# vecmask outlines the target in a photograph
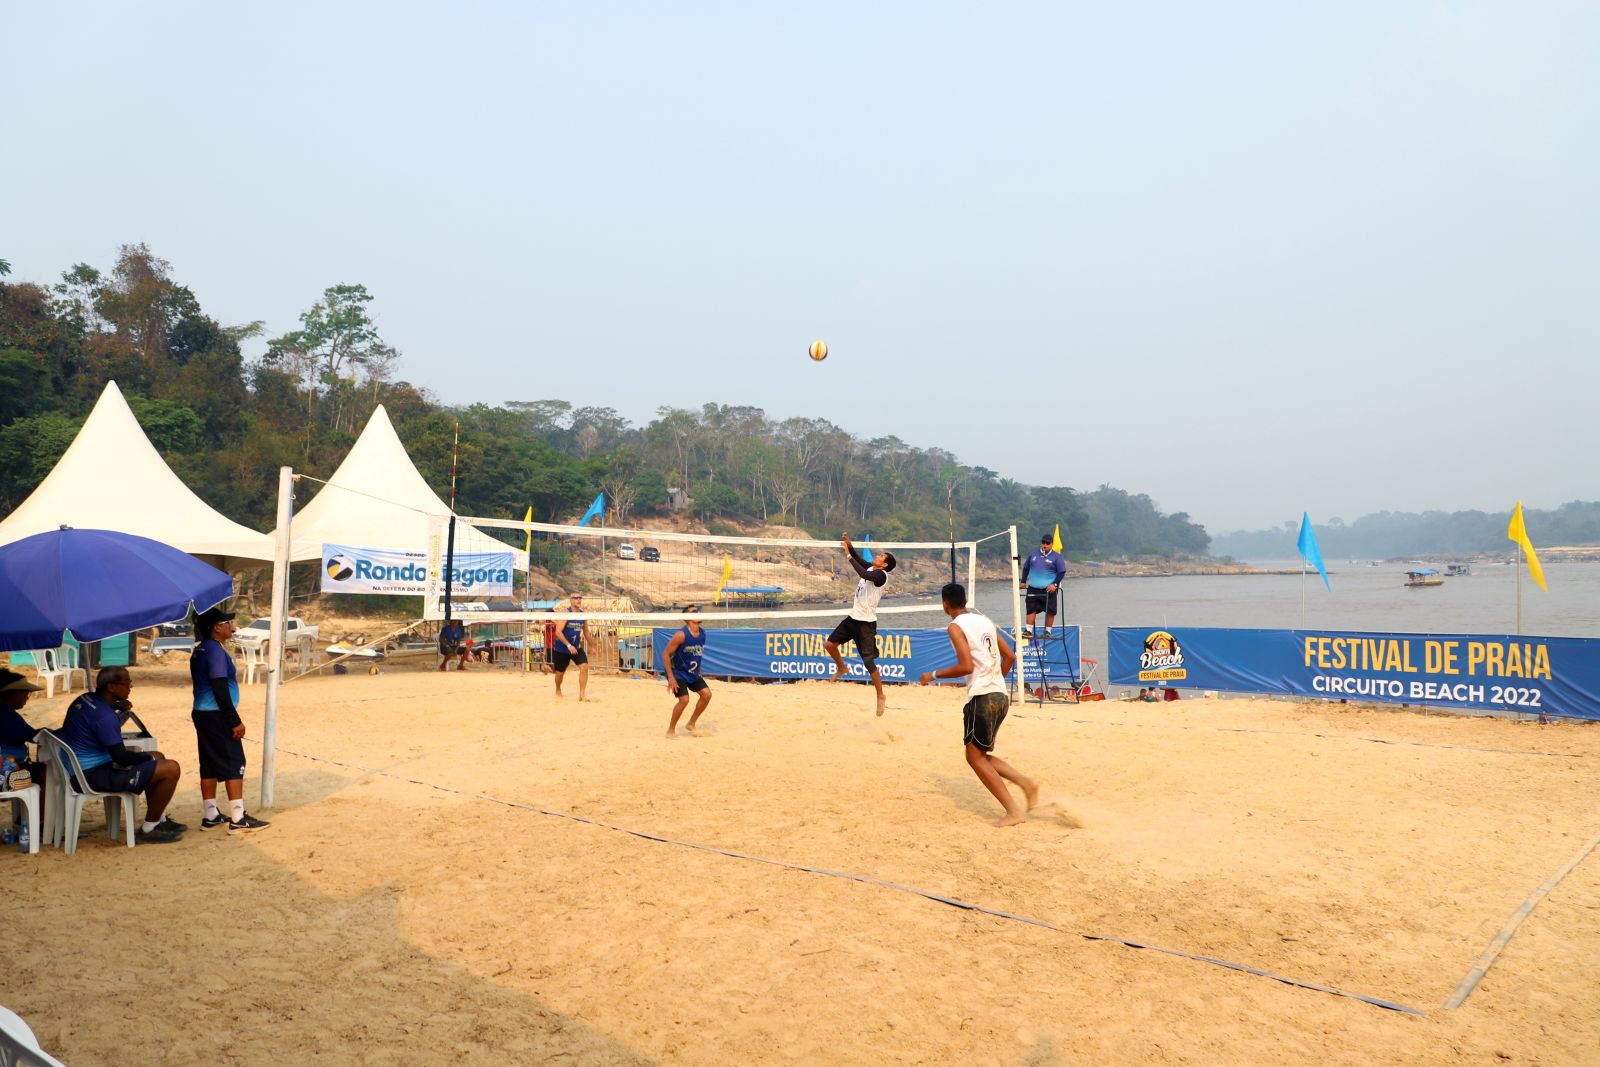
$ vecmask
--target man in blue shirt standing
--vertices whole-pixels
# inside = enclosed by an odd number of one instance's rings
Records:
[[[1059,604],[1059,587],[1066,574],[1066,564],[1060,553],[1051,549],[1055,539],[1048,533],[1041,537],[1040,546],[1028,556],[1024,565],[1022,586],[1026,591],[1025,612],[1027,616],[1027,633],[1030,637],[1036,616],[1040,611],[1046,612],[1046,635],[1053,627]]]
[[[95,692],[78,697],[70,706],[57,737],[74,752],[89,787],[102,792],[140,792],[146,797],[146,817],[136,834],[137,843],[169,843],[179,839],[187,826],[164,816],[181,774],[180,766],[159,752],[129,751],[123,743],[119,713],[130,711],[131,676],[126,667],[112,666],[98,671]]]
[[[202,831],[226,824],[230,834],[264,829],[271,824],[249,815],[244,809],[242,781],[245,767],[245,757],[242,742],[246,730],[237,710],[239,695],[234,659],[222,645],[234,632],[234,613],[215,607],[196,615],[193,633],[199,642],[191,654],[191,677],[193,688],[192,720],[197,734],[203,804]],[[225,817],[216,801],[218,780],[224,782],[231,809]]]

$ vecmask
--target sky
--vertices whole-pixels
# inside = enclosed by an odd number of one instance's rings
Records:
[[[1588,452],[1600,375],[1600,5],[1582,2],[1115,3],[685,3],[7,5],[0,17],[9,103],[1,113],[0,252],[18,280],[51,282],[77,261],[109,269],[121,244],[145,242],[225,325],[264,319],[269,336],[289,331],[328,285],[363,283],[382,336],[403,353],[398,374],[451,405],[552,398],[613,409],[642,426],[663,406],[754,404],[775,418],[822,416],[864,440],[892,435],[1029,484],[1124,487],[1220,532],[1392,510],[1543,508],[1598,496]],[[805,356],[815,338],[832,350],[822,365]]]

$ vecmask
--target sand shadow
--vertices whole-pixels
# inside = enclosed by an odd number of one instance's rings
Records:
[[[44,1048],[68,1063],[130,1062],[127,1026],[136,1021],[140,1062],[155,1064],[323,1062],[336,1063],[417,1063],[449,1060],[509,1064],[564,1062],[635,1066],[653,1061],[515,988],[536,986],[543,975],[511,945],[500,959],[477,958],[475,970],[423,950],[405,936],[400,919],[406,891],[384,882],[347,896],[326,893],[313,884],[316,858],[302,859],[303,873],[247,842],[223,838],[227,845],[197,850],[187,844],[133,850],[113,873],[104,855],[74,857],[52,877],[29,878],[8,895],[17,913],[29,915],[29,933],[7,954],[11,964],[30,979],[9,989],[6,1004],[29,1021]],[[106,1008],[106,989],[140,990],[135,1013]],[[228,886],[249,886],[249,908],[228,903]],[[136,924],[158,927],[132,937],[127,928]],[[71,906],[61,906],[60,895],[70,880]]]

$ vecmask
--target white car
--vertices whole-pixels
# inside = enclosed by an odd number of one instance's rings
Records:
[[[635,560],[637,557],[635,546],[628,543],[619,544],[618,551],[618,558],[626,560]]]
[[[239,645],[261,647],[269,640],[271,628],[271,619],[261,617],[235,632],[234,639]],[[291,616],[286,619],[286,630],[287,646],[291,649],[305,641],[314,641],[319,635],[319,627],[305,625],[301,619]]]

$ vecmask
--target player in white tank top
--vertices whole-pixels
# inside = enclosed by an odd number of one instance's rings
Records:
[[[952,624],[961,628],[965,636],[973,666],[967,685],[967,698],[992,693],[1008,693],[1001,667],[1001,657],[999,651],[1000,636],[994,623],[985,615],[969,610],[955,616]]]
[[[829,634],[824,647],[836,666],[832,682],[845,681],[849,673],[840,651],[843,645],[854,644],[862,664],[876,691],[877,705],[876,715],[882,716],[886,709],[886,696],[876,660],[877,605],[888,583],[888,575],[896,566],[895,556],[888,551],[879,551],[871,564],[866,563],[855,549],[848,534],[844,534],[840,542],[847,559],[859,577],[849,615]]]
[[[919,681],[923,686],[939,678],[969,678],[967,702],[963,709],[964,743],[967,762],[980,780],[1005,809],[1005,815],[993,825],[1000,827],[1018,825],[1026,820],[1026,812],[1037,804],[1038,783],[991,753],[1009,704],[1004,676],[1016,663],[1015,653],[990,619],[968,610],[965,587],[952,582],[942,589],[943,610],[952,620],[947,630],[957,660],[956,665],[921,674]],[[1005,782],[1017,784],[1024,792],[1026,808],[1018,804]]]

